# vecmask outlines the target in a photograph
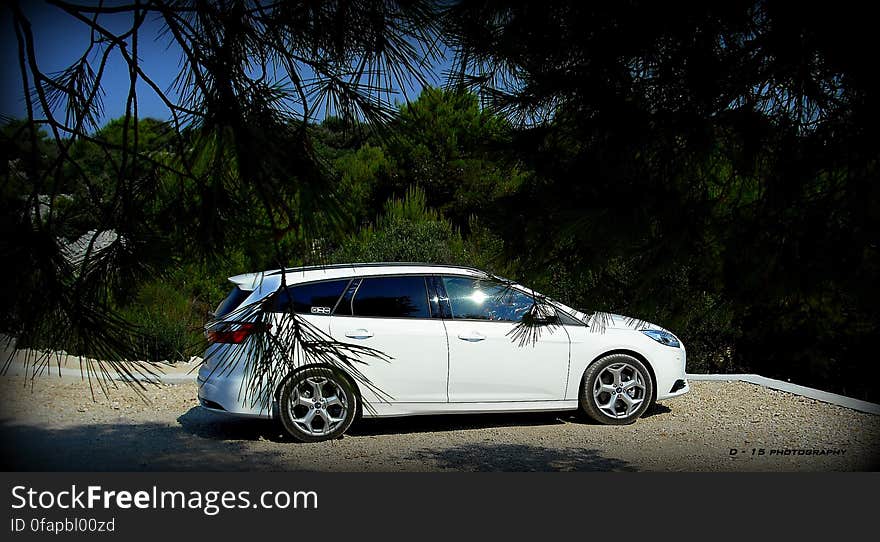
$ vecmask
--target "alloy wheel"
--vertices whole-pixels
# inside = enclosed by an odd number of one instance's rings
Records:
[[[602,369],[595,381],[593,389],[593,399],[596,405],[603,413],[616,419],[627,418],[637,411],[647,396],[646,379],[639,369],[627,363],[614,363]]]
[[[310,436],[317,437],[328,435],[346,420],[350,403],[348,395],[344,387],[340,385],[331,378],[323,376],[310,376],[300,381],[292,391],[291,399],[288,405],[290,418],[296,425],[297,429]]]

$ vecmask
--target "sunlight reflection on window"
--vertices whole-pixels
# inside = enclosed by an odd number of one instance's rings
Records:
[[[485,300],[488,297],[483,292],[479,290],[475,290],[471,296],[470,297],[473,302],[477,304],[482,304]]]

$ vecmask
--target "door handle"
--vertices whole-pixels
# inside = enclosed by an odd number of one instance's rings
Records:
[[[345,334],[346,337],[357,339],[365,339],[375,336],[372,332],[366,329],[358,328],[359,329],[348,330]]]
[[[458,335],[459,339],[470,342],[476,342],[481,341],[486,339],[486,336],[476,331],[472,331],[467,333],[462,333]]]

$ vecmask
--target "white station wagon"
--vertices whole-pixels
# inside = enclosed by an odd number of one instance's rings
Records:
[[[357,417],[385,417],[433,414],[579,410],[602,424],[631,424],[654,403],[688,393],[689,387],[685,375],[686,351],[676,336],[660,327],[614,315],[589,315],[540,296],[524,286],[504,282],[474,268],[430,264],[370,263],[288,269],[233,276],[234,289],[219,306],[209,327],[210,344],[198,377],[200,404],[205,408],[234,415],[277,418],[295,439],[310,442],[340,437]],[[361,346],[383,353],[388,359],[365,359],[351,372],[344,367],[307,364],[276,375],[262,385],[263,400],[247,399],[248,363],[229,363],[230,355],[240,357],[251,329],[246,325],[227,327],[233,331],[210,333],[239,308],[258,302],[284,289],[284,306],[271,310],[292,313],[337,342]],[[536,340],[516,341],[517,328],[539,302],[544,309],[542,322],[532,324]]]

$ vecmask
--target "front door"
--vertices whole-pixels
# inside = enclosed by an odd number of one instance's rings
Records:
[[[533,305],[532,296],[511,287],[478,278],[446,276],[442,278],[451,307],[452,318],[446,320],[449,349],[449,402],[543,401],[564,399],[569,365],[569,335],[562,326],[542,327],[536,342],[526,341],[522,345],[516,332],[522,317]]]

